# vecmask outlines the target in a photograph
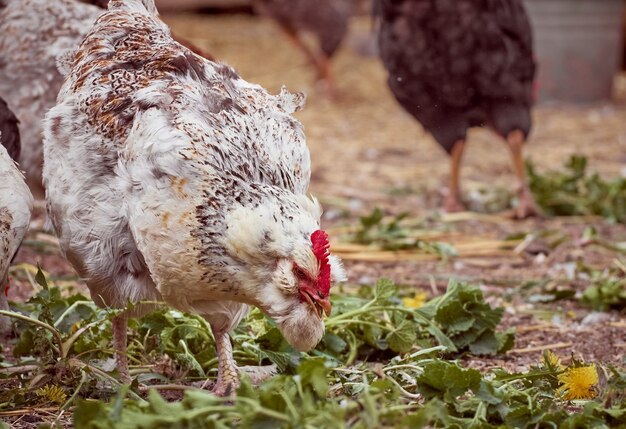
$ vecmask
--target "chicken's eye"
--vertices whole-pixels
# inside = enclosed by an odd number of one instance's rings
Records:
[[[306,280],[310,277],[306,271],[296,265],[294,265],[294,273],[296,277],[300,280]]]

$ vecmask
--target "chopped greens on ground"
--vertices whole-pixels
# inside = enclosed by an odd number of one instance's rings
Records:
[[[584,156],[574,155],[566,162],[564,171],[552,171],[545,174],[538,174],[532,163],[528,162],[526,166],[529,179],[529,184],[537,203],[546,214],[551,215],[565,216],[598,215],[615,222],[626,223],[626,178],[616,178],[606,182],[597,173],[587,174],[587,160]]]
[[[457,252],[453,245],[443,242],[425,240],[419,236],[425,231],[419,228],[424,226],[420,220],[416,225],[415,220],[409,221],[408,214],[404,213],[396,216],[390,219],[385,218],[383,212],[379,208],[375,208],[369,215],[360,218],[360,227],[354,234],[351,240],[356,243],[368,245],[374,244],[385,250],[396,250],[419,249],[426,253],[440,256],[443,260],[452,257],[457,256]]]
[[[236,398],[217,398],[207,391],[188,385],[215,376],[216,364],[213,340],[204,319],[162,307],[130,324],[129,356],[137,382],[158,387],[143,396],[136,386],[119,385],[112,358],[110,319],[115,312],[98,308],[81,295],[63,296],[57,287],[49,286],[41,270],[36,277],[43,289],[27,303],[18,306],[21,335],[12,352],[18,362],[0,358],[0,377],[13,383],[13,388],[0,391],[0,411],[40,407],[72,411],[75,428],[113,429],[150,428],[345,428],[447,427],[451,428],[626,427],[626,374],[622,370],[572,359],[568,366],[550,352],[528,372],[511,373],[499,368],[482,373],[475,369],[464,368],[457,359],[468,354],[479,360],[481,355],[503,353],[514,345],[514,332],[497,330],[504,309],[490,307],[478,286],[451,281],[445,294],[425,302],[425,295],[403,296],[403,291],[390,281],[381,278],[374,287],[362,286],[350,293],[347,288],[335,290],[333,312],[327,320],[327,332],[319,347],[307,354],[295,352],[283,339],[274,323],[257,310],[232,335],[238,365],[276,365],[280,373],[255,387],[246,375]],[[186,389],[181,401],[170,401],[162,389]]]

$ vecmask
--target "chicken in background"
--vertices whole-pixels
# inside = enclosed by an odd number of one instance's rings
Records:
[[[379,47],[382,60],[389,73],[388,84],[399,103],[422,124],[451,157],[451,172],[449,190],[445,203],[446,211],[460,211],[464,209],[460,196],[459,173],[468,128],[478,126],[490,127],[507,141],[512,154],[518,189],[518,204],[516,208],[516,217],[522,218],[536,214],[535,204],[526,180],[522,148],[531,128],[530,110],[533,103],[533,82],[535,71],[533,56],[531,27],[521,0],[375,0],[374,7],[379,23]]]
[[[21,167],[25,171],[28,184],[36,198],[43,198],[44,194],[41,172],[43,161],[42,130],[41,122],[48,109],[55,105],[57,95],[63,82],[63,77],[56,68],[57,57],[67,51],[76,49],[91,28],[97,17],[101,15],[109,0],[0,0],[0,91],[0,95],[6,99],[20,121],[20,131],[22,139],[22,154],[19,162]],[[213,59],[210,55],[187,41],[181,40],[183,44],[198,54]]]
[[[19,164],[25,172],[28,185],[36,198],[43,198],[44,193],[41,174],[43,161],[42,128],[41,122],[47,110],[55,104],[58,92],[63,82],[63,78],[56,68],[56,57],[69,49],[75,49],[91,27],[93,23],[102,12],[100,8],[74,0],[0,0],[0,89],[0,93],[19,119],[22,148]]]
[[[20,152],[20,142],[17,118],[9,109],[5,101],[0,98],[0,233],[0,310],[9,310],[7,296],[9,284],[8,269],[28,229],[33,203],[33,198],[24,180],[24,176],[18,168],[15,162]],[[0,316],[0,336],[10,333],[11,321],[8,317]]]
[[[330,282],[342,280],[345,274],[338,259],[329,254],[328,235],[319,229],[321,210],[317,202],[306,195],[310,178],[310,157],[301,125],[291,114],[302,106],[304,96],[283,91],[275,96],[240,78],[232,68],[203,59],[174,41],[167,26],[159,18],[153,0],[114,0],[65,68],[70,70],[56,105],[45,117],[44,172],[49,213],[64,254],[87,284],[97,305],[123,308],[129,302],[163,300],[174,308],[202,315],[212,327],[218,356],[218,377],[213,392],[227,396],[239,383],[229,335],[253,305],[275,320],[286,340],[298,350],[310,350],[321,340],[324,330],[323,316],[330,313]],[[122,380],[130,381],[125,353],[128,313],[122,313],[113,320],[114,342]]]
[[[336,97],[336,86],[331,67],[330,61],[340,46],[347,33],[349,20],[354,7],[353,0],[253,0],[253,5],[258,13],[273,19],[296,46],[306,55],[307,59],[316,69],[316,81],[324,85],[331,97]],[[308,32],[314,36],[318,45],[311,48],[304,39],[304,33]]]

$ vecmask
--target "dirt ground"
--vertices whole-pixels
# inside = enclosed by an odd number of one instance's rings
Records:
[[[276,93],[283,84],[293,91],[302,91],[308,94],[307,106],[296,115],[303,122],[312,157],[313,171],[311,191],[325,206],[324,226],[331,229],[356,223],[360,216],[379,206],[389,215],[408,211],[413,218],[437,214],[441,199],[440,189],[448,177],[448,158],[416,121],[402,110],[389,93],[383,68],[375,56],[370,24],[367,18],[354,19],[349,37],[333,64],[339,91],[339,100],[331,101],[312,84],[313,73],[303,56],[271,22],[249,16],[165,15],[165,19],[177,34],[191,41],[237,69],[246,80],[258,83]],[[550,281],[580,290],[583,285],[566,275],[569,266],[577,260],[600,269],[612,264],[617,255],[606,250],[580,247],[576,242],[587,224],[594,224],[603,236],[613,241],[626,241],[626,226],[608,224],[600,219],[534,219],[517,222],[500,215],[444,218],[437,224],[466,237],[501,240],[515,233],[538,231],[557,231],[565,237],[562,244],[552,249],[539,239],[521,249],[490,255],[455,258],[448,261],[428,260],[378,262],[346,261],[350,283],[371,283],[384,275],[405,286],[423,289],[432,295],[443,292],[450,277],[480,283],[491,301],[506,307],[504,326],[517,326],[516,348],[501,359],[468,359],[466,364],[480,368],[502,365],[515,370],[523,370],[536,361],[544,349],[550,348],[566,359],[574,352],[586,360],[623,364],[626,347],[626,316],[615,312],[596,315],[572,301],[560,301],[545,306],[527,301],[528,289],[521,287],[531,281]],[[626,173],[626,96],[626,78],[620,78],[615,103],[590,106],[540,106],[534,111],[535,126],[526,151],[540,171],[559,168],[572,153],[589,157],[590,168],[610,177]],[[514,181],[508,151],[499,138],[484,130],[475,130],[471,134],[463,170],[465,194],[482,189],[513,189]],[[16,262],[38,263],[56,279],[75,279],[73,272],[60,256],[52,237],[42,232],[43,221],[40,215]],[[29,292],[25,281],[16,274],[16,285],[10,298],[22,300]]]

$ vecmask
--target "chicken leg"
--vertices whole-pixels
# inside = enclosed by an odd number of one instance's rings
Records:
[[[451,152],[451,167],[449,191],[444,202],[444,210],[447,212],[457,212],[464,211],[465,207],[460,198],[460,167],[465,144],[465,140],[458,140],[454,145]]]
[[[281,25],[281,27],[293,44],[301,50],[306,56],[308,60],[316,69],[316,81],[325,83],[326,88],[325,89],[331,98],[336,98],[336,91],[334,79],[332,75],[329,58],[323,54],[317,54],[313,52],[307,44],[303,42],[296,30],[286,25]]]
[[[131,378],[129,373],[127,351],[127,334],[128,316],[122,313],[112,318],[113,343],[121,382],[125,384],[131,384]]]
[[[213,389],[213,393],[217,396],[231,396],[239,386],[239,377],[233,356],[230,338],[227,332],[219,331],[212,328],[214,333],[218,362],[218,375],[216,383]]]
[[[517,180],[517,192],[519,201],[514,214],[516,219],[523,219],[538,214],[533,197],[526,180],[525,167],[522,153],[522,149],[525,138],[523,132],[519,130],[515,130],[508,134],[507,139],[512,155],[513,164]]]

